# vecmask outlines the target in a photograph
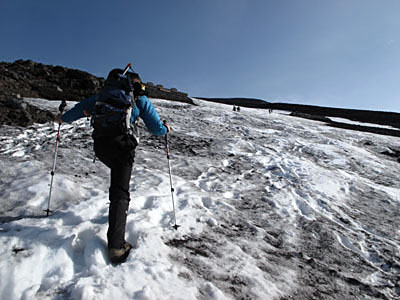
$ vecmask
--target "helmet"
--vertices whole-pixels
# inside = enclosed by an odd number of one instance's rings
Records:
[[[133,94],[136,96],[147,95],[146,91],[145,86],[141,81],[140,77],[137,73],[133,72],[126,72],[125,75],[122,75],[124,71],[121,69],[117,68],[110,71],[105,82],[105,89],[120,89],[124,90],[127,94],[133,91]]]
[[[134,83],[138,81],[140,82],[141,81],[140,76],[136,73],[132,72],[128,72],[124,75],[122,75],[124,70],[117,68],[110,71],[105,82],[105,88],[108,89],[121,89],[125,91],[127,93],[131,92],[134,88]]]
[[[122,69],[116,68],[112,70],[111,70],[108,75],[106,80],[110,80],[108,79],[115,80],[119,80],[120,78],[125,76],[132,80],[136,79],[140,81],[141,81],[141,79],[139,75],[137,73],[133,72],[126,72],[126,74],[124,75],[122,75],[124,71]]]

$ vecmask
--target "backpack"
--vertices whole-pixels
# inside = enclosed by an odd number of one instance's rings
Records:
[[[131,113],[136,104],[137,96],[146,95],[145,87],[146,86],[139,82],[132,83],[132,78],[141,79],[137,73],[127,72],[127,73],[120,69],[114,69],[109,74],[105,84],[105,89],[97,95],[95,113],[92,119],[92,125],[94,129],[93,134],[93,138],[102,137],[107,137],[128,136],[137,146],[139,143],[139,132],[137,122],[139,120],[135,120],[134,124],[131,124]]]
[[[130,119],[131,117],[132,108],[136,105],[135,102],[130,95],[121,90],[115,89],[106,89],[99,93],[96,102],[95,114],[92,118],[92,125],[94,129],[93,134],[93,138],[104,137],[112,137],[128,135],[133,136],[138,144],[139,141],[136,121],[132,126]]]

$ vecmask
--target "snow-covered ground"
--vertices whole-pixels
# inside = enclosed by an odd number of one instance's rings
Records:
[[[399,163],[381,153],[389,147],[400,147],[399,138],[332,128],[318,122],[260,110],[242,108],[240,113],[232,111],[232,106],[200,101],[198,106],[153,99],[154,103],[162,118],[169,120],[173,130],[170,135],[171,161],[175,193],[178,230],[173,230],[173,216],[168,167],[163,137],[152,137],[143,130],[131,182],[131,202],[127,224],[127,240],[135,246],[124,265],[112,266],[107,256],[106,243],[109,171],[101,162],[93,163],[91,132],[87,119],[63,126],[51,201],[52,216],[45,218],[57,128],[56,124],[35,125],[28,128],[0,126],[0,299],[295,299],[400,299],[400,192]],[[30,99],[30,103],[56,111],[59,103]]]

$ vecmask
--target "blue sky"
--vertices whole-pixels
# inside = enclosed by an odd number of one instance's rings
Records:
[[[83,70],[104,78],[110,69],[124,66],[130,61],[145,82],[150,81],[183,90],[193,96],[218,97],[247,97],[264,99],[269,101],[400,112],[400,0],[177,0],[144,1],[128,0],[98,1],[57,0],[0,0],[0,61],[11,62],[18,59],[28,59],[47,64],[64,66]]]

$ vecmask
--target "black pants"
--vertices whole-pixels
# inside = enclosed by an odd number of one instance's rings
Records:
[[[109,197],[110,203],[108,221],[109,219],[109,226],[107,234],[108,244],[108,248],[122,248],[125,241],[125,232],[127,213],[129,208],[130,196],[129,190],[132,167],[134,159],[135,147],[137,146],[127,137],[103,137],[94,139],[94,148],[96,156],[106,165],[111,169],[111,176],[109,192]]]

